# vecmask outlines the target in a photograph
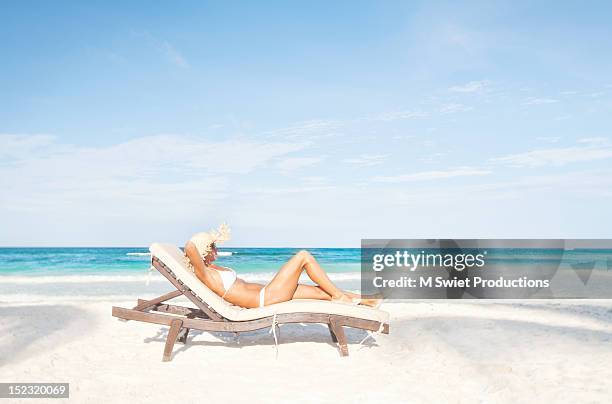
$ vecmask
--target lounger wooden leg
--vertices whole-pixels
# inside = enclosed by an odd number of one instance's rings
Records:
[[[190,329],[185,327],[181,329],[177,339],[179,342],[185,344],[187,341],[187,339]]]
[[[330,330],[332,334],[332,340],[334,335],[336,338],[340,355],[342,357],[349,356],[348,350],[347,341],[341,322],[336,318],[332,316],[329,323]]]
[[[171,360],[172,352],[175,343],[182,325],[182,320],[178,319],[173,319],[171,323],[166,342],[164,350],[163,359],[164,362]]]
[[[332,340],[335,343],[339,342],[338,341],[334,332],[331,325],[332,324],[328,324],[328,326]]]

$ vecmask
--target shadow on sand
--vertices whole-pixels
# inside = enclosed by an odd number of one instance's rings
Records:
[[[29,305],[27,306],[0,306],[0,367],[31,356],[37,353],[29,348],[38,341],[44,339],[47,346],[55,346],[69,342],[67,335],[78,335],[77,326],[81,325],[86,326],[87,320],[86,311],[69,305]],[[60,331],[74,328],[76,333],[72,334]]]
[[[609,328],[609,316],[602,316],[610,309],[586,304],[569,311],[564,311],[562,307],[551,307],[537,305],[519,306],[499,302],[499,306],[511,307],[523,318],[509,318],[492,310],[488,313],[480,313],[479,317],[457,315],[451,316],[444,314],[413,318],[405,317],[391,321],[392,333],[384,339],[381,353],[397,357],[414,354],[425,349],[449,349],[467,359],[491,361],[499,360],[503,363],[510,363],[520,358],[526,362],[537,360],[541,362],[548,360],[549,348],[563,344],[567,347],[583,347],[608,346],[612,339],[612,332]],[[583,324],[564,323],[560,321],[549,323],[546,313],[565,314],[572,316],[582,316],[589,321]],[[561,356],[574,358],[575,353],[564,349],[559,352]],[[583,313],[587,307],[598,314]],[[534,316],[532,311],[539,311],[542,315]],[[598,325],[590,320],[600,320]]]
[[[209,332],[197,330],[191,330],[186,344],[176,343],[173,352],[173,357],[193,347],[213,347],[217,346],[238,349],[250,346],[274,346],[274,340],[269,328],[259,330],[239,333],[237,337],[235,333]],[[277,334],[279,347],[289,343],[306,342],[324,343],[337,350],[337,344],[333,342],[327,325],[317,324],[296,324],[282,324]],[[349,344],[359,344],[368,334],[365,330],[343,327]],[[169,331],[169,327],[161,327],[154,336],[144,339],[144,343],[157,342],[165,343]],[[193,340],[202,334],[209,334],[219,340],[213,341]],[[377,346],[375,339],[369,337],[362,343],[366,347]]]

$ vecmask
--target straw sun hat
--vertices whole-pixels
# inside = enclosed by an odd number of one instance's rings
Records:
[[[230,240],[230,227],[224,223],[219,226],[218,230],[211,230],[208,232],[200,232],[193,235],[189,240],[194,244],[203,260],[212,250],[212,245],[215,244],[224,242]],[[194,269],[187,255],[185,255],[185,262],[190,269],[194,272]]]

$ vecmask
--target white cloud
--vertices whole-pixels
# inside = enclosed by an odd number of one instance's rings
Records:
[[[453,86],[448,89],[450,92],[467,93],[477,93],[482,92],[490,86],[491,82],[488,80],[483,80],[479,81],[472,81],[462,85]]]
[[[465,112],[469,111],[473,109],[472,107],[461,104],[455,103],[450,103],[448,104],[444,104],[440,106],[440,113],[444,114],[448,114],[461,112]]]
[[[539,98],[529,97],[531,98],[527,98],[523,104],[526,105],[542,105],[547,104],[558,103],[559,101],[555,99],[547,98]]]
[[[314,165],[320,162],[324,158],[320,157],[287,157],[279,161],[275,166],[284,171],[291,171]]]
[[[343,162],[347,163],[366,167],[371,166],[382,164],[389,155],[375,154],[377,155],[368,154],[364,154],[357,157],[353,158],[344,159]]]
[[[400,175],[392,176],[384,176],[374,177],[373,181],[377,182],[392,183],[426,181],[439,180],[457,177],[476,176],[490,175],[491,171],[467,167],[459,167],[454,169],[420,172]]]
[[[392,138],[392,139],[397,140],[406,140],[415,138],[415,135],[394,135]]]
[[[557,136],[539,136],[541,137],[536,137],[536,140],[539,141],[549,143],[557,143],[561,138]]]
[[[368,118],[369,120],[390,122],[391,121],[406,119],[419,118],[425,118],[429,116],[426,112],[409,110],[400,110],[398,111],[393,111],[381,113]]]
[[[443,158],[449,154],[445,152],[436,152],[434,153],[426,153],[422,158],[421,156],[418,160],[422,162],[429,163],[438,162]]]
[[[285,196],[294,194],[311,193],[315,192],[328,191],[336,188],[335,187],[326,185],[312,185],[310,186],[280,187],[274,188],[275,187],[258,188],[246,190],[245,193],[251,196],[254,195],[259,195],[266,196],[270,195],[281,196]]]
[[[171,135],[158,135],[138,138],[106,148],[79,151],[95,161],[97,159],[112,160],[123,159],[127,165],[130,160],[139,165],[149,165],[153,167],[157,165],[174,166],[179,169],[198,169],[209,174],[245,174],[260,166],[274,158],[303,149],[305,144],[282,142],[264,143],[236,138],[218,142],[213,142],[202,138]]]
[[[80,147],[56,143],[52,144],[38,137],[21,136],[18,142],[11,140],[12,144],[27,145],[46,144],[46,149],[37,155],[21,153],[15,164],[0,166],[0,187],[3,191],[0,205],[4,211],[32,211],[45,215],[51,215],[58,211],[67,212],[96,212],[102,215],[121,215],[138,217],[158,214],[150,207],[158,206],[190,212],[197,212],[209,203],[225,198],[227,194],[228,176],[238,176],[247,174],[282,156],[302,149],[304,145],[284,142],[262,143],[237,139],[215,142],[200,138],[169,135],[139,137],[123,143],[100,147]]]
[[[609,143],[609,139],[605,137],[590,137],[586,138],[581,138],[577,140],[578,143],[593,144],[598,145],[607,144]]]
[[[569,147],[544,149],[536,150],[499,157],[490,160],[494,162],[514,167],[539,167],[551,165],[558,166],[579,162],[583,162],[594,161],[603,159],[612,158],[612,146],[603,138],[593,138],[589,139],[582,139],[582,145]]]
[[[310,140],[325,137],[339,136],[339,134],[335,131],[343,125],[340,122],[331,120],[308,120],[310,121],[299,122],[287,127],[266,132],[263,134],[272,137],[281,137],[285,139],[305,139]]]
[[[26,135],[10,134],[0,134],[0,158],[17,158],[26,157],[33,152],[38,151],[52,144],[55,138],[54,136],[41,134]]]
[[[190,66],[188,62],[184,56],[171,44],[167,41],[162,41],[157,43],[157,46],[169,62],[170,62],[179,67],[186,68]]]
[[[179,67],[184,68],[190,67],[189,63],[182,53],[172,44],[169,41],[160,39],[156,37],[147,31],[137,31],[135,30],[130,33],[132,37],[145,40],[147,46],[151,47],[164,57],[167,61]]]
[[[468,192],[480,195],[487,192],[489,195],[506,196],[511,195],[528,199],[529,195],[534,196],[534,193],[540,194],[539,199],[546,198],[547,195],[558,195],[560,191],[565,195],[579,195],[586,198],[594,196],[606,196],[611,197],[612,193],[608,190],[612,189],[612,171],[608,169],[606,170],[592,170],[558,173],[546,174],[540,175],[536,174],[532,174],[507,180],[475,185],[470,188]]]
[[[301,180],[306,184],[308,184],[308,186],[314,186],[314,185],[318,186],[327,184],[330,180],[326,177],[320,176],[308,176],[306,177],[302,177]]]

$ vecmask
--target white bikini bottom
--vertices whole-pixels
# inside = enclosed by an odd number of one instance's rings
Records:
[[[265,303],[265,286],[260,290],[259,295],[259,307],[264,307]]]

